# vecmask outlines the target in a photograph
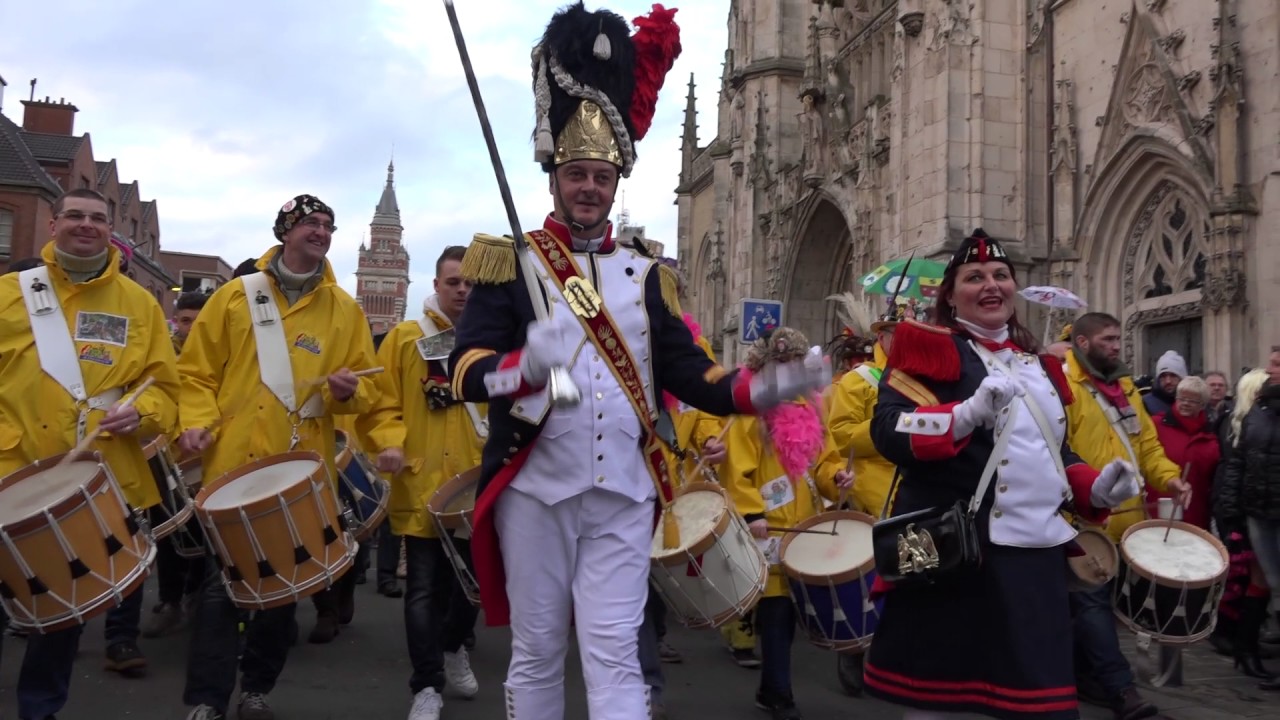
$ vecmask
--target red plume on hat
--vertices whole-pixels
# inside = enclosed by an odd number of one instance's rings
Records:
[[[632,38],[635,54],[635,84],[633,92],[630,117],[634,130],[633,140],[638,141],[646,135],[655,113],[658,93],[681,50],[679,26],[674,21],[677,8],[667,9],[662,4],[654,4],[649,15],[635,18],[633,22],[637,29]]]

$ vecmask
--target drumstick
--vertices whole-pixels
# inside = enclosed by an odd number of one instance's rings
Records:
[[[728,432],[735,420],[737,416],[730,416],[719,434],[715,438],[717,442],[722,443]],[[701,474],[705,466],[705,457],[699,455],[697,463],[691,475],[692,477],[696,477]]]
[[[838,509],[844,507],[847,502],[849,494],[852,488],[852,482],[849,486],[840,489],[837,504]],[[855,455],[855,451],[851,446],[845,470],[849,474],[852,480]]]
[[[98,429],[91,433],[87,433],[77,445],[58,462],[57,467],[61,467],[67,464],[84,452],[96,441],[103,431]],[[130,407],[134,404],[143,391],[149,388],[155,381],[154,377],[148,377],[126,398],[117,406],[122,409]]]
[[[385,368],[381,366],[375,367],[352,372],[355,377],[362,377],[379,374],[384,372]],[[328,380],[328,376],[311,378],[303,383],[303,388],[309,388],[324,384]]]
[[[769,526],[765,528],[769,532],[794,533],[807,534],[814,534],[830,536],[835,536],[837,533],[834,527],[830,530],[817,530],[799,529],[792,527],[777,527]]]
[[[1176,512],[1177,504],[1171,509],[1167,527],[1162,542],[1166,542],[1173,527],[1174,519]],[[1182,473],[1181,482],[1185,485],[1191,466],[1189,461],[1184,468]]]

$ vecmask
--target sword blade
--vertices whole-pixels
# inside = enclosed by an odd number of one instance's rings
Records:
[[[456,13],[453,0],[444,0],[444,4],[479,121],[483,133],[516,246],[518,252],[526,249],[526,244],[505,173],[482,97]]]

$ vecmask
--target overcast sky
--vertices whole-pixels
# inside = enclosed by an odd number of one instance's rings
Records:
[[[0,14],[0,74],[8,82],[2,111],[19,125],[31,78],[38,78],[36,97],[64,98],[78,106],[76,133],[91,133],[96,160],[118,159],[121,181],[138,180],[143,198],[158,200],[163,249],[221,255],[232,266],[274,244],[271,228],[278,208],[298,192],[314,193],[335,208],[338,230],[329,256],[343,285],[353,291],[357,252],[382,189],[393,148],[405,244],[412,256],[411,314],[431,290],[434,260],[445,245],[467,243],[474,232],[508,233],[506,218],[441,0],[227,1],[216,3],[156,0],[50,0],[39,3],[5,2]],[[537,227],[550,206],[545,177],[532,159],[533,100],[530,85],[530,50],[563,0],[458,0],[457,8],[524,229]],[[700,140],[704,145],[714,134],[717,90],[726,38],[727,0],[676,1],[684,49],[661,92],[653,127],[638,147],[640,158],[631,178],[621,185],[632,220],[674,252],[680,136],[689,73],[699,82]],[[649,12],[650,1],[613,0],[606,6],[628,19]]]

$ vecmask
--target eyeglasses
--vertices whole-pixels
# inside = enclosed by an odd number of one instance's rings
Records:
[[[1178,396],[1175,399],[1177,403],[1190,407],[1200,407],[1204,405],[1204,401],[1198,398],[1190,398]]]
[[[92,223],[99,225],[110,225],[110,218],[105,213],[95,213],[87,214],[81,211],[73,210],[68,211],[63,211],[60,216],[74,223],[79,223],[88,218]]]
[[[337,231],[337,226],[331,223],[322,221],[315,218],[308,218],[299,222],[299,224],[312,229],[321,229],[331,234]]]

